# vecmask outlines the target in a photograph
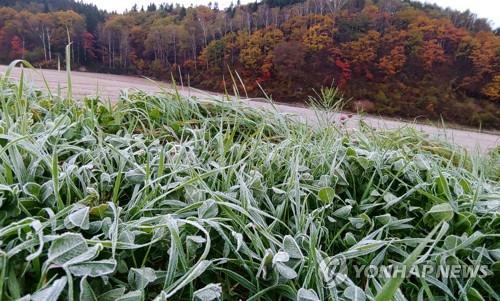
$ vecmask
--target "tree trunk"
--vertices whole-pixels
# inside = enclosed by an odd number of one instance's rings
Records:
[[[43,26],[41,31],[42,33],[43,34],[39,35],[42,41],[43,48],[44,54],[44,61],[47,62],[47,53],[45,37],[45,32]]]
[[[109,32],[108,34],[108,63],[110,70],[112,67],[112,51],[111,40],[111,36]]]
[[[177,66],[177,52],[176,41],[176,37],[175,32],[173,36],[174,48],[174,62]]]
[[[49,61],[52,61],[51,43],[51,38],[50,33],[48,29],[49,28],[46,28],[47,36],[48,47],[49,55]]]

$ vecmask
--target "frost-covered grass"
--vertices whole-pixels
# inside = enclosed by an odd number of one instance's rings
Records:
[[[173,94],[149,95],[139,91],[124,93],[115,107],[92,98],[78,102],[13,84],[3,78],[0,82],[0,300],[49,300],[361,300],[428,300],[499,300],[500,220],[499,152],[490,156],[470,155],[451,145],[427,140],[411,128],[381,133],[361,125],[359,131],[349,133],[334,125],[309,127],[275,112],[252,109],[237,103],[216,102],[205,104]],[[480,262],[496,273],[484,278],[376,278],[356,277],[353,266],[365,264],[476,264]],[[324,263],[333,258],[345,258],[347,262],[347,279],[339,285],[329,287]]]

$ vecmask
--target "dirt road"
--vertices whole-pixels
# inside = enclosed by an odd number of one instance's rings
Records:
[[[71,75],[72,79],[73,94],[76,99],[91,95],[99,95],[107,99],[116,100],[123,89],[138,89],[150,92],[156,92],[162,89],[172,90],[172,85],[162,82],[155,82],[139,77],[104,74],[81,72],[74,71]],[[457,129],[445,129],[428,125],[414,124],[402,121],[386,119],[378,117],[369,116],[363,118],[371,126],[383,129],[391,129],[409,126],[413,126],[432,137],[439,137],[458,144],[473,152],[477,150],[483,153],[490,149],[500,145],[500,135],[491,134]],[[34,87],[45,88],[43,76],[54,94],[60,86],[63,96],[66,92],[66,73],[53,70],[34,71],[26,71],[25,76]],[[283,105],[275,105],[280,112],[295,114],[301,120],[310,123],[315,123],[317,119],[313,111],[306,108]],[[220,98],[220,95],[191,88],[179,88],[181,95],[196,97],[200,99],[212,99]],[[242,100],[254,107],[271,107],[268,103],[252,100]],[[346,125],[355,129],[360,117],[355,115]],[[15,68],[12,74],[12,78],[18,78],[20,74],[20,68]],[[0,73],[5,72],[6,66],[0,66]]]

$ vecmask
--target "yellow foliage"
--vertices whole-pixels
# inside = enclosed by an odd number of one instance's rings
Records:
[[[310,49],[314,51],[322,50],[331,46],[332,42],[332,37],[335,31],[334,26],[334,22],[332,18],[327,16],[322,17],[317,16],[316,20],[314,20],[318,22],[308,28],[302,40],[303,44]]]
[[[260,58],[262,54],[260,48],[255,46],[252,46],[241,50],[240,55],[240,62],[246,66],[244,67],[251,68],[256,68],[258,64],[258,58]]]
[[[377,55],[377,49],[379,46],[380,34],[376,31],[371,30],[357,40],[343,44],[345,52],[349,54],[351,63],[359,66],[373,62]]]
[[[484,86],[482,90],[481,91],[484,95],[494,101],[500,101],[500,74],[496,74],[493,78],[491,82]]]
[[[240,62],[248,68],[254,69],[258,67],[263,64],[266,56],[274,47],[278,43],[283,40],[283,34],[281,30],[273,28],[268,29],[259,30],[250,35],[242,48],[240,52]],[[245,41],[240,40],[240,44]]]

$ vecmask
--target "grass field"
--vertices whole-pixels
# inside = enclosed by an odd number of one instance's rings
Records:
[[[365,123],[375,128],[384,129],[396,129],[407,126],[414,127],[433,138],[437,137],[451,141],[473,152],[477,150],[484,153],[500,144],[500,132],[487,132],[455,126],[448,123],[435,123],[425,124],[425,117],[417,120],[422,123],[417,123],[413,120],[402,120],[386,118],[379,116],[361,116],[354,114],[352,118],[347,121],[346,126],[352,129],[357,128],[361,117]],[[77,99],[82,99],[89,96],[98,95],[105,101],[109,99],[112,103],[117,101],[121,91],[135,89],[150,93],[155,93],[163,90],[174,92],[173,86],[166,82],[155,82],[144,78],[129,76],[71,71],[73,97]],[[66,72],[46,69],[36,71],[24,69],[25,84],[34,86],[39,88],[47,86],[55,93],[59,88],[65,95],[67,84],[67,77]],[[302,121],[315,124],[317,118],[314,111],[304,106],[291,106],[283,103],[279,104],[274,103],[275,107],[279,112],[293,114]],[[179,94],[185,97],[196,97],[200,99],[221,99],[225,96],[184,86],[178,89]],[[272,108],[263,98],[249,100],[241,98],[237,100],[246,102],[250,107],[261,108]],[[12,73],[12,80],[18,80],[21,74],[21,68],[13,68]],[[0,66],[0,73],[6,71],[9,66]],[[245,95],[245,91],[240,91],[240,95]]]
[[[358,132],[347,131],[340,125],[327,122],[328,112],[317,111],[319,127],[309,127],[275,111],[254,109],[239,103],[222,102],[202,103],[175,93],[148,94],[141,91],[123,95],[114,106],[94,98],[74,101],[69,93],[63,97],[23,86],[22,76],[19,85],[2,78],[0,85],[0,300],[235,300],[499,300],[500,234],[500,155],[498,149],[486,155],[470,155],[458,147],[443,142],[426,140],[416,129],[378,131],[361,124]],[[486,266],[485,277],[444,277],[405,275],[368,277],[355,275],[357,265],[430,266]],[[344,262],[346,269],[336,270],[335,262]]]

